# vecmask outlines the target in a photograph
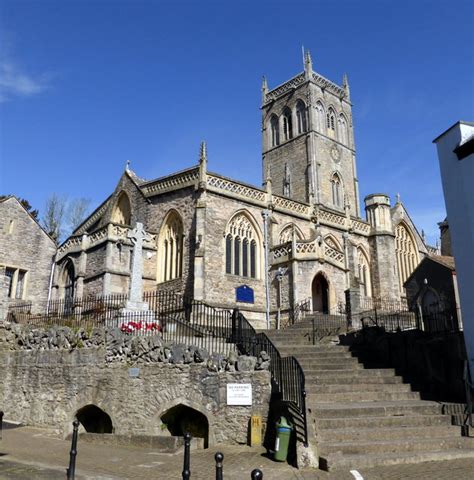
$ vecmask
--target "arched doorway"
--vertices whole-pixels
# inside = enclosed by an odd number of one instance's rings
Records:
[[[312,300],[313,312],[329,313],[329,285],[326,279],[322,273],[318,273],[313,280],[312,285]]]
[[[113,428],[112,421],[109,415],[97,406],[91,404],[83,407],[76,412],[76,417],[88,433],[113,433]]]
[[[192,408],[182,404],[178,404],[168,410],[160,417],[162,422],[166,427],[172,436],[184,436],[184,434],[189,432],[194,437],[204,438],[204,448],[208,448],[209,434],[209,425],[207,417],[200,412]]]

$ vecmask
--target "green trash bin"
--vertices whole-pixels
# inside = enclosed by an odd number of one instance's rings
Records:
[[[293,427],[288,423],[286,417],[280,417],[280,420],[276,424],[277,431],[276,436],[275,449],[274,460],[283,462],[286,461],[287,457],[290,438]]]

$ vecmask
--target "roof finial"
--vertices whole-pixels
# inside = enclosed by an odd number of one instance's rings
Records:
[[[126,160],[126,164],[125,169],[126,171],[130,171],[130,166],[131,162],[130,160]]]
[[[309,78],[312,72],[312,60],[311,55],[309,50],[306,50],[304,54],[304,66],[306,77]]]
[[[268,92],[268,86],[266,77],[263,74],[262,79],[262,89],[261,87],[262,93],[262,103],[265,103],[266,99],[266,96]]]
[[[207,163],[207,146],[205,141],[202,141],[200,145],[200,153],[199,160],[200,164],[205,163]]]
[[[348,77],[346,73],[344,73],[343,78],[342,86],[346,94],[347,98],[351,97],[350,96],[350,89],[349,84]]]
[[[396,203],[399,204],[401,203],[400,196],[400,195],[398,192],[396,195]]]
[[[207,149],[206,142],[202,141],[200,145],[199,164],[199,186],[202,190],[206,190],[207,180]]]
[[[426,242],[426,237],[424,229],[422,229],[421,234],[422,239],[425,244]]]
[[[269,204],[271,202],[272,188],[272,179],[271,174],[270,163],[267,163],[266,175],[265,186],[265,190],[267,193],[269,197],[268,200]]]

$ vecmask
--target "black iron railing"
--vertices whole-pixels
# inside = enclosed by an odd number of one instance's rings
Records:
[[[304,319],[307,313],[311,312],[312,308],[312,298],[307,298],[295,304],[293,308],[290,310],[288,326],[299,322]]]
[[[295,426],[298,440],[308,446],[308,434],[306,412],[306,402],[305,379],[303,370],[296,358],[292,356],[282,357],[280,353],[265,333],[257,333],[253,327],[238,309],[234,309],[232,317],[232,325],[233,327],[232,338],[241,352],[249,355],[258,356],[264,351],[270,356],[270,372],[274,383],[277,388],[283,402],[288,403],[295,421]]]

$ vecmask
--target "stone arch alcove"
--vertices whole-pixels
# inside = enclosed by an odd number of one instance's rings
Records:
[[[105,411],[93,404],[89,404],[77,410],[75,415],[80,423],[88,433],[113,433],[113,426],[111,418]]]
[[[182,403],[178,403],[160,414],[160,418],[163,427],[168,431],[170,435],[182,437],[185,433],[189,432],[192,436],[192,437],[203,438],[204,444],[204,448],[208,448],[209,444],[209,422],[207,416],[198,410]]]

